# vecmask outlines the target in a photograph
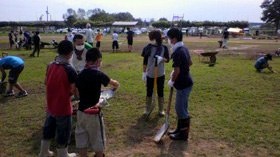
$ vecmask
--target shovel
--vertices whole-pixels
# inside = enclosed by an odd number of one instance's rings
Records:
[[[157,133],[154,138],[154,140],[157,144],[158,143],[160,142],[162,137],[164,136],[167,131],[169,127],[169,120],[170,108],[172,99],[173,91],[173,87],[171,87],[170,90],[169,98],[168,102],[167,111],[165,119],[165,122]]]
[[[155,57],[155,61],[154,74],[154,82],[153,91],[152,100],[152,104],[150,109],[147,114],[145,118],[145,120],[149,120],[148,119],[150,115],[154,109],[156,104],[156,100],[157,88],[157,82],[158,70],[157,57]]]

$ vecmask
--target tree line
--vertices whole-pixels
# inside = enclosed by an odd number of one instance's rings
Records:
[[[42,27],[49,26],[54,26],[58,28],[67,27],[77,27],[81,28],[85,27],[86,23],[90,23],[94,27],[102,27],[111,26],[114,21],[138,21],[138,26],[147,26],[151,25],[158,28],[169,28],[175,25],[178,27],[209,27],[213,26],[224,27],[222,26],[231,27],[235,27],[244,28],[249,26],[248,21],[232,21],[226,22],[204,21],[184,21],[186,20],[178,21],[169,21],[165,18],[161,18],[157,21],[152,20],[150,21],[144,21],[140,18],[134,18],[133,15],[128,12],[113,13],[111,14],[102,9],[98,8],[86,10],[80,8],[76,11],[70,7],[62,16],[63,16],[64,21],[41,21],[19,22],[0,22],[0,27],[4,27],[9,26],[13,27],[22,26]],[[280,22],[280,0],[264,0],[260,6],[261,9],[263,9],[261,20],[265,21],[267,24],[271,24],[274,28],[276,32],[279,28]]]

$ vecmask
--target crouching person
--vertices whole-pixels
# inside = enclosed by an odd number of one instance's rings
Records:
[[[105,74],[98,69],[101,65],[102,56],[100,52],[97,48],[92,48],[87,51],[86,56],[86,64],[84,69],[79,73],[76,85],[77,86],[80,98],[79,106],[77,114],[77,123],[75,133],[76,147],[80,150],[78,154],[82,157],[87,157],[88,145],[95,153],[95,157],[101,157],[105,156],[104,154],[105,144],[106,142],[104,124],[101,109],[99,105],[99,101],[101,90],[101,86],[107,86],[109,83],[114,89],[118,89],[119,83],[115,80],[111,79]]]
[[[39,157],[53,156],[53,152],[49,150],[50,142],[51,139],[56,138],[57,148],[57,157],[74,157],[77,155],[74,153],[68,154],[68,144],[70,140],[71,129],[72,123],[72,113],[71,96],[76,93],[76,89],[75,84],[77,77],[77,75],[75,71],[69,63],[69,61],[72,56],[73,50],[73,46],[70,41],[64,40],[59,43],[58,48],[58,55],[53,62],[48,65],[46,73],[46,77],[45,81],[46,87],[47,111],[47,114],[43,129],[43,138],[41,141],[41,149]]]
[[[271,66],[269,65],[268,60],[272,60],[272,55],[270,54],[266,54],[266,55],[259,58],[257,60],[255,63],[255,67],[257,71],[258,72],[262,72],[263,70],[263,69],[267,68],[273,73],[275,72],[273,71]]]
[[[21,85],[19,84],[17,80],[24,68],[24,61],[20,58],[16,56],[6,56],[2,58],[0,58],[0,70],[2,74],[1,82],[0,83],[3,84],[6,77],[7,74],[6,74],[5,70],[10,70],[9,73],[8,79],[9,85],[8,89],[5,94],[4,96],[7,97],[13,96],[15,95],[14,88],[14,87],[19,90],[19,93],[15,96],[17,97],[23,97],[28,95],[27,91],[23,89]]]

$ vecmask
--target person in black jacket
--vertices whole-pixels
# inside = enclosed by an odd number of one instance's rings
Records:
[[[34,49],[32,54],[30,54],[30,57],[35,57],[35,53],[37,50],[37,57],[39,57],[40,47],[40,38],[38,30],[36,33],[35,31],[35,35],[33,37]]]

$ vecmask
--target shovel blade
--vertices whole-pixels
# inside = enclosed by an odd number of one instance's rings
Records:
[[[160,131],[159,129],[156,135],[155,134],[154,140],[157,144],[165,134],[167,131],[169,127],[169,124],[166,122],[165,122],[160,129]]]

